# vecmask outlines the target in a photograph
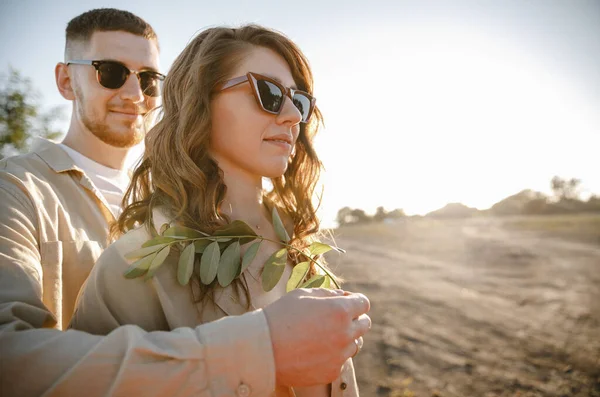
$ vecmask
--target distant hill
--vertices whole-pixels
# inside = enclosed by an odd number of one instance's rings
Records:
[[[480,212],[475,208],[469,207],[461,203],[449,203],[444,207],[426,214],[426,217],[443,218],[463,218],[472,216]]]
[[[600,196],[594,195],[584,201],[577,198],[563,198],[552,197],[540,192],[529,189],[525,189],[498,202],[488,209],[484,210],[479,210],[460,203],[450,203],[437,210],[427,213],[424,217],[445,219],[493,216],[537,215],[567,214],[600,212]],[[367,223],[374,222],[395,222],[406,217],[403,210],[397,209],[391,212],[387,212],[380,206],[377,213],[372,217],[365,214],[363,210],[344,207],[338,213],[338,221],[339,225]],[[422,218],[422,215],[411,215],[410,219]]]
[[[592,209],[592,207],[597,207],[597,203],[598,199],[591,200],[587,203],[582,201],[570,199],[564,199],[557,201],[552,201],[550,197],[540,192],[534,191],[530,189],[525,189],[498,202],[488,209],[483,211],[469,207],[461,203],[451,203],[437,210],[431,212],[426,215],[427,217],[442,218],[462,218],[474,216],[486,216],[535,215],[579,212]]]
[[[532,203],[545,203],[548,198],[545,194],[528,189],[525,189],[518,193],[504,199],[495,204],[488,210],[491,215],[516,215],[531,212],[527,210],[532,206]]]
[[[508,215],[541,215],[562,214],[588,212],[596,212],[600,211],[600,199],[594,195],[586,201],[574,198],[566,198],[554,199],[542,193],[527,189],[500,201],[492,206],[487,212],[491,215],[495,215],[499,216]]]

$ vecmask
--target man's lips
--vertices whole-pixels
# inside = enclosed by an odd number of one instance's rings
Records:
[[[140,116],[144,116],[144,114],[139,112],[123,110],[111,110],[111,112],[117,114],[118,116],[134,120],[136,119]]]

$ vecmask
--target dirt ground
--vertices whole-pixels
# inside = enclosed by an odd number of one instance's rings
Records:
[[[335,231],[337,245],[348,250],[345,255],[328,254],[329,265],[346,280],[344,288],[365,293],[371,300],[373,326],[355,363],[361,396],[459,396],[463,397],[522,396],[600,396],[600,242],[582,241],[508,227],[506,220],[489,218],[464,220],[407,219],[394,224],[376,224],[344,227]]]

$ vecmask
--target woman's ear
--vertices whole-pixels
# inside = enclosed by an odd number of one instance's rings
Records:
[[[70,75],[70,71],[68,67],[65,63],[59,62],[55,68],[55,79],[58,89],[60,93],[65,99],[74,101],[75,97],[72,85],[72,80]]]

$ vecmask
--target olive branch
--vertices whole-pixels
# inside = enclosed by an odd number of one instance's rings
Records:
[[[316,241],[303,251],[289,244],[290,238],[276,209],[273,207],[272,216],[274,229],[279,241],[272,240],[256,234],[250,226],[242,221],[236,220],[216,230],[212,236],[201,231],[181,226],[170,226],[166,224],[162,226],[159,235],[145,242],[141,248],[126,254],[125,259],[134,260],[124,273],[125,277],[131,279],[145,276],[146,281],[151,278],[169,255],[172,245],[179,245],[181,249],[177,271],[178,282],[182,285],[187,285],[195,269],[203,285],[210,285],[216,278],[221,288],[229,285],[246,270],[255,257],[263,240],[281,244],[282,248],[272,254],[264,264],[261,283],[264,291],[271,291],[280,280],[284,272],[289,250],[303,254],[308,260],[295,265],[286,286],[288,292],[297,288],[341,288],[334,275],[325,267],[317,261],[317,257],[331,250],[345,253],[343,249]],[[307,279],[311,262],[323,272]],[[255,241],[241,257],[240,246]]]

